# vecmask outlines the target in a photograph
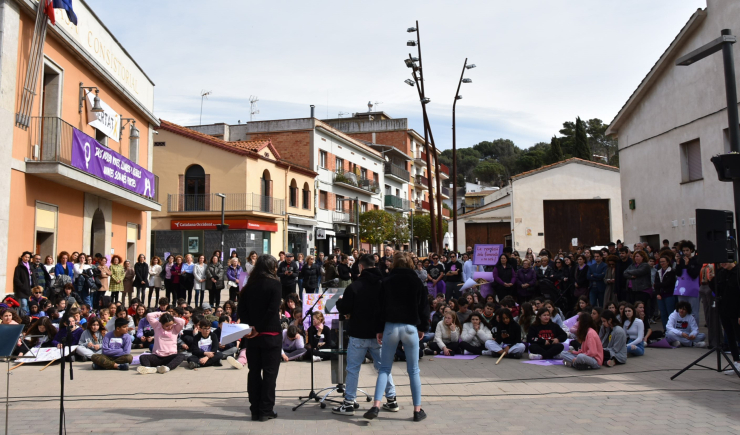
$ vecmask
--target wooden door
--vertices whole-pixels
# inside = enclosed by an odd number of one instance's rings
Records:
[[[565,251],[576,251],[572,243],[572,239],[577,238],[579,246],[585,246],[606,245],[610,240],[610,221],[609,200],[601,199],[597,200],[547,200],[543,202],[544,229],[545,247],[552,252],[557,252],[559,248]]]
[[[511,235],[511,230],[509,222],[497,222],[495,223],[465,223],[466,239],[466,246],[473,246],[476,244],[506,244],[506,237]]]

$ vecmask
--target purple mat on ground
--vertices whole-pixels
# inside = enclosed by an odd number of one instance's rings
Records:
[[[551,360],[536,360],[522,361],[523,363],[528,364],[543,366],[562,365],[564,365],[563,364],[562,360],[557,360],[553,359]]]
[[[669,343],[668,342],[666,338],[664,338],[656,342],[648,344],[647,347],[658,348],[664,348],[672,349],[676,348]]]
[[[480,355],[461,355],[449,356],[441,355],[437,355],[433,358],[449,359],[468,360],[472,360],[478,357]]]
[[[140,359],[139,361],[140,356],[138,355],[136,356],[134,356],[131,365],[139,365],[140,363]]]

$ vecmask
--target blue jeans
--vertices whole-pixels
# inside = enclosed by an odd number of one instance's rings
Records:
[[[591,288],[590,293],[590,303],[592,307],[602,307],[604,304],[605,289],[599,289]]]
[[[28,315],[29,313],[28,302],[30,301],[26,298],[17,298],[17,303],[18,301],[20,305],[19,309],[22,315]]]
[[[645,342],[641,341],[636,345],[634,350],[631,349],[631,345],[627,345],[627,352],[629,355],[636,356],[640,356],[644,355],[644,343]]]
[[[417,328],[413,325],[396,323],[386,323],[383,336],[381,356],[381,363],[375,390],[374,400],[379,402],[382,398],[383,392],[388,383],[393,362],[393,357],[396,349],[399,342],[403,344],[406,357],[407,372],[409,376],[413,405],[416,406],[421,406],[421,389],[420,372],[418,364],[419,358],[419,340]]]
[[[346,365],[347,377],[345,381],[345,400],[352,403],[356,397],[357,386],[359,378],[360,367],[364,361],[367,352],[369,352],[373,360],[374,370],[379,371],[381,364],[381,348],[376,339],[363,339],[350,337],[347,352]],[[387,383],[385,387],[385,394],[386,398],[396,396],[395,387],[390,373],[387,378]]]
[[[668,319],[671,313],[675,311],[675,307],[676,301],[675,296],[672,295],[668,296],[663,296],[657,301],[660,312],[663,329],[665,332]]]

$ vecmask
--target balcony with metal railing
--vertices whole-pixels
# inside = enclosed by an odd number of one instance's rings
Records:
[[[394,195],[385,195],[385,201],[384,199],[385,208],[394,210],[399,211],[407,211],[411,209],[410,201],[399,197]]]
[[[384,172],[387,177],[393,177],[399,181],[406,183],[410,182],[410,173],[404,168],[400,166],[394,164],[390,162],[385,162],[385,170]]]
[[[111,182],[72,164],[73,137],[75,127],[58,117],[30,117],[29,122],[28,134],[29,140],[28,153],[25,159],[26,167],[26,173],[60,184],[75,190],[91,193],[118,203],[143,211],[160,211],[161,207],[159,203],[159,178],[154,174],[154,184],[151,196],[143,195]],[[110,148],[111,155],[122,156]]]
[[[417,165],[422,166],[426,166],[426,153],[418,150],[414,153],[414,164]]]
[[[444,179],[449,179],[450,175],[450,168],[445,165],[440,163],[440,168],[441,178]]]
[[[428,190],[428,181],[427,177],[420,175],[416,175],[414,180],[415,182],[415,187],[422,189]]]
[[[285,215],[284,199],[275,198],[252,193],[226,193],[224,201],[224,212],[261,213],[276,215]],[[215,193],[211,194],[168,194],[167,209],[168,213],[209,213],[220,214],[221,210],[222,198]]]
[[[344,211],[332,211],[332,221],[335,223],[352,224],[356,224],[356,213],[353,211],[346,212]]]
[[[420,200],[416,200],[415,203],[415,208],[417,212],[424,212],[428,213],[430,210],[430,204],[428,201]]]
[[[380,192],[380,188],[377,181],[367,179],[350,171],[337,170],[333,175],[333,181],[335,185],[344,187],[358,192],[372,195]]]
[[[451,191],[450,188],[443,186],[441,186],[441,194],[448,199],[450,198]]]

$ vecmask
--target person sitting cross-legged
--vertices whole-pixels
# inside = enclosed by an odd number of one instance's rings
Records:
[[[499,316],[501,321],[499,322],[498,327],[493,339],[485,342],[485,350],[481,353],[484,355],[501,356],[503,353],[508,358],[520,359],[526,348],[521,339],[522,329],[520,325],[513,321],[512,313],[509,309],[505,308],[500,310]]]
[[[576,334],[577,340],[582,344],[579,350],[564,350],[561,354],[564,365],[580,370],[589,369],[599,369],[603,362],[604,353],[602,343],[597,333],[593,327],[593,321],[590,314],[585,312],[578,315],[578,328]]]
[[[211,334],[212,323],[205,319],[201,319],[198,324],[198,331],[193,337],[192,341],[193,345],[191,348],[192,355],[187,358],[188,365],[190,369],[196,369],[201,367],[218,366],[222,366],[221,362],[222,356],[221,352],[213,350],[218,348],[218,338]]]
[[[692,314],[692,308],[689,301],[679,301],[676,306],[676,310],[670,314],[667,324],[666,340],[674,347],[682,346],[689,347],[706,347],[705,334],[698,332],[698,326]]]
[[[104,336],[102,343],[102,354],[93,354],[91,358],[93,363],[92,368],[95,370],[104,369],[111,370],[115,369],[127,371],[134,357],[130,354],[132,341],[131,336],[128,332],[129,323],[127,319],[121,318],[115,319],[115,329]]]

